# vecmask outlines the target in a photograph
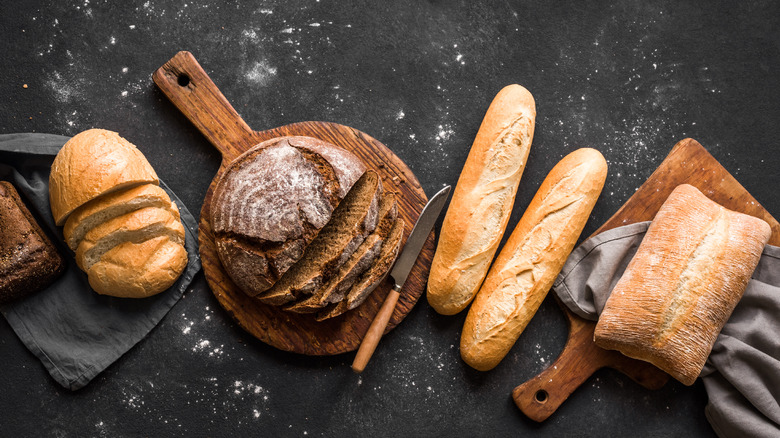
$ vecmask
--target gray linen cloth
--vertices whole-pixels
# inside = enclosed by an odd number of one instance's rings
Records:
[[[146,336],[178,301],[201,267],[197,244],[197,221],[173,192],[161,181],[161,185],[176,203],[179,208],[186,233],[185,242],[189,260],[184,272],[171,288],[155,296],[142,299],[129,299],[99,295],[90,289],[86,274],[77,267],[71,251],[64,243],[61,229],[56,226],[50,211],[48,192],[49,170],[54,157],[69,137],[45,134],[0,134],[0,180],[12,182],[43,229],[47,233],[67,262],[66,272],[50,286],[42,291],[0,307],[0,311],[26,347],[39,358],[50,375],[61,385],[72,390],[80,389]]]
[[[743,296],[716,341],[701,375],[709,398],[705,414],[716,433],[721,437],[780,437],[780,300],[780,247],[767,245]],[[588,320],[597,320],[609,295],[636,251],[650,223],[644,222],[624,226],[603,232],[587,240],[571,253],[552,289],[571,311]]]

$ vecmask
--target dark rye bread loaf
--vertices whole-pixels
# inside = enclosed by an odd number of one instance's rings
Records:
[[[210,214],[218,255],[225,270],[238,287],[251,296],[255,296],[271,288],[285,272],[303,256],[305,249],[329,221],[335,208],[366,169],[364,164],[350,152],[320,140],[308,137],[279,137],[259,144],[237,158],[228,167],[215,188]]]
[[[49,285],[63,272],[65,265],[63,258],[29,212],[11,183],[3,181],[0,184],[0,304],[28,295]]]
[[[369,170],[357,181],[333,214],[331,219],[306,249],[302,258],[287,271],[278,282],[265,292],[255,297],[267,304],[282,305],[295,299],[301,294],[312,294],[344,263],[363,241],[375,228],[377,223],[378,203],[382,191],[381,180],[375,171]]]
[[[330,305],[317,314],[316,319],[320,321],[338,316],[357,307],[364,302],[386,277],[398,256],[403,236],[404,222],[401,217],[397,218],[384,241],[379,254],[369,269],[362,274],[358,281],[351,286],[341,301]]]
[[[285,308],[285,310],[298,313],[313,313],[322,309],[331,303],[336,303],[343,300],[347,291],[363,273],[367,271],[380,252],[384,240],[388,235],[397,217],[397,204],[394,193],[388,193],[381,197],[379,205],[379,218],[377,226],[373,233],[367,237],[359,247],[329,280],[315,294],[303,298]]]

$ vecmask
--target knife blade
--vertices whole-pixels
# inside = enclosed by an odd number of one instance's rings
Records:
[[[451,189],[449,184],[433,196],[423,209],[394,265],[389,274],[393,281],[393,287],[373,321],[361,343],[352,365],[353,372],[359,373],[364,370],[374,351],[386,327],[398,301],[402,287],[417,259],[422,248],[439,216],[445,204]]]

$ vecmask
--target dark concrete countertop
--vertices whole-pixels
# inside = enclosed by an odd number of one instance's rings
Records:
[[[607,183],[583,235],[588,235],[615,212],[656,168],[677,140],[690,136],[701,142],[771,213],[780,214],[780,7],[770,2],[717,3],[705,7],[694,1],[566,2],[369,2],[310,1],[206,2],[179,0],[55,2],[51,0],[0,3],[0,33],[3,43],[0,89],[0,133],[41,132],[71,135],[94,126],[117,131],[141,148],[161,176],[196,215],[219,161],[218,154],[151,82],[151,73],[180,50],[190,50],[250,126],[263,129],[305,120],[326,120],[351,126],[374,136],[407,162],[430,196],[444,184],[454,185],[485,111],[498,90],[509,83],[521,83],[535,95],[538,113],[535,139],[508,230],[512,229],[549,169],[568,152],[584,146],[600,149],[610,165]],[[440,317],[422,299],[402,324],[385,337],[365,373],[355,376],[349,367],[354,354],[308,358],[272,349],[241,330],[222,310],[199,273],[187,294],[153,332],[83,390],[74,393],[58,387],[3,320],[0,324],[0,350],[4,379],[0,408],[0,428],[3,436],[228,436],[246,432],[270,436],[714,436],[703,414],[708,399],[700,381],[690,388],[672,381],[659,391],[646,390],[615,370],[599,370],[546,422],[538,424],[526,418],[511,402],[511,389],[548,367],[566,342],[566,323],[552,296],[548,298],[508,356],[495,370],[481,374],[461,362],[457,347],[464,316]]]

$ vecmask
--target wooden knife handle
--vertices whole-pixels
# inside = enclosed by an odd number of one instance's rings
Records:
[[[181,51],[153,73],[153,81],[167,97],[223,155],[223,160],[229,162],[243,151],[254,145],[253,139],[254,133],[238,114],[189,51]]]
[[[394,311],[400,295],[399,291],[392,289],[389,293],[379,311],[375,317],[360,345],[352,365],[353,372],[359,373],[363,371],[367,365],[381,338],[387,326],[389,320]]]

